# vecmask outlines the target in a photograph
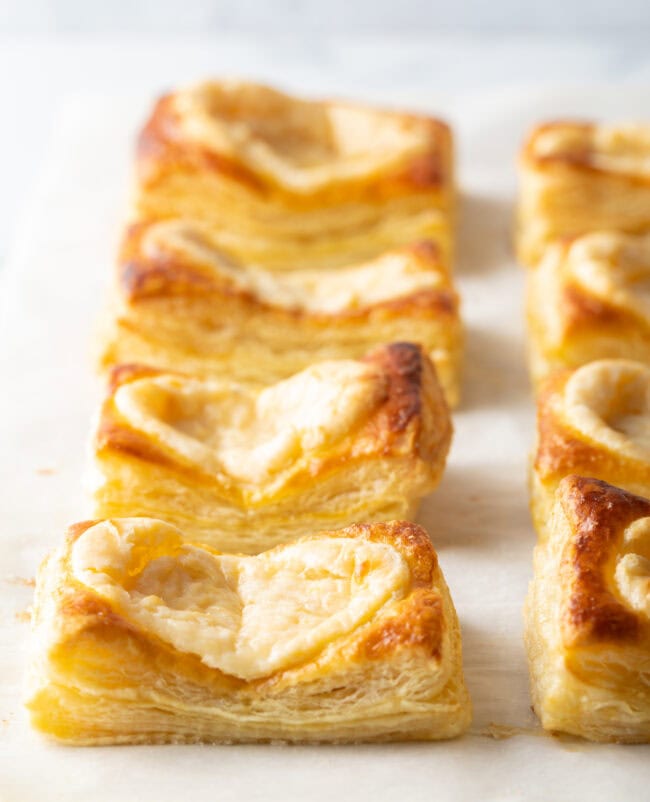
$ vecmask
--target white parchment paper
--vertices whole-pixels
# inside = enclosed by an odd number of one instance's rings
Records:
[[[220,800],[444,800],[604,801],[649,799],[650,747],[604,746],[542,736],[531,712],[520,614],[530,572],[534,537],[527,511],[526,465],[534,418],[524,362],[522,272],[514,263],[510,246],[515,185],[514,157],[527,128],[542,118],[591,117],[606,119],[648,119],[650,88],[531,89],[457,98],[389,97],[446,116],[456,127],[462,196],[457,273],[467,331],[464,403],[455,416],[456,433],[446,475],[440,488],[424,502],[419,519],[431,533],[462,621],[466,678],[475,704],[471,734],[450,743],[338,747],[172,747],[66,748],[45,741],[30,730],[20,699],[30,630],[25,620],[33,589],[28,584],[45,552],[58,543],[67,524],[88,516],[82,481],[90,419],[101,390],[91,368],[92,336],[110,278],[128,193],[133,137],[151,98],[78,98],[65,105],[45,176],[17,235],[13,257],[4,275],[0,295],[0,602],[0,802]]]

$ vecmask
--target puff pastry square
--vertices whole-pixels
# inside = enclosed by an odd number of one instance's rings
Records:
[[[650,741],[650,525],[650,501],[600,481],[573,475],[563,479],[558,490],[548,540],[536,547],[534,575],[526,605],[526,640],[531,672],[534,707],[545,729],[570,733],[592,740],[637,743]]]
[[[97,479],[94,516],[103,518],[142,515],[161,518],[179,526],[190,537],[225,551],[256,552],[322,528],[337,528],[351,523],[413,517],[419,500],[438,484],[443,471],[452,431],[448,408],[430,360],[414,345],[402,343],[379,347],[360,360],[333,360],[316,364],[282,382],[259,389],[222,380],[206,380],[134,366],[117,367],[109,394],[101,410],[95,440]]]
[[[650,497],[650,366],[629,360],[598,360],[571,371],[562,371],[552,376],[544,386],[538,401],[537,442],[531,470],[531,503],[534,522],[542,539],[546,538],[555,492],[561,479],[571,473],[598,478],[634,493]]]
[[[531,374],[536,384],[556,369],[577,367],[595,359],[624,357],[650,363],[650,235],[631,235],[615,232],[596,232],[549,247],[538,268],[528,273],[527,319],[528,317]]]
[[[334,742],[437,739],[456,737],[468,727],[472,711],[462,675],[461,638],[455,610],[433,549],[424,530],[405,521],[356,526],[306,537],[254,557],[219,553],[206,546],[188,542],[174,526],[153,519],[133,518],[81,523],[70,528],[62,548],[47,559],[40,572],[35,602],[36,653],[32,671],[28,704],[34,727],[63,742],[84,745],[177,742],[329,741]]]
[[[430,118],[347,103],[306,101],[286,95],[267,87],[242,81],[207,82],[161,98],[139,138],[136,214],[143,219],[186,218],[207,221],[219,245],[243,261],[279,268],[331,266],[369,259],[384,251],[424,239],[434,239],[446,263],[451,259],[454,194],[451,130],[442,122]]]
[[[521,187],[517,244],[520,261],[528,265],[536,265],[550,242],[567,236],[572,237],[596,230],[609,229],[630,233],[637,233],[650,229],[650,125],[601,125],[590,123],[556,122],[539,126],[531,134],[522,151],[520,163]]]
[[[126,238],[120,262],[117,306],[112,315],[110,331],[102,356],[103,368],[126,362],[136,362],[208,377],[228,376],[240,381],[267,384],[287,377],[322,359],[359,358],[375,345],[406,340],[421,343],[433,361],[450,403],[458,401],[458,377],[462,337],[457,296],[432,244],[423,242],[389,251],[367,262],[328,269],[300,270],[280,273],[241,263],[218,247],[205,224],[191,221],[169,220],[131,227]]]

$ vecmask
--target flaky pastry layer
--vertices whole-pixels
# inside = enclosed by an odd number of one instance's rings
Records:
[[[204,377],[229,377],[239,381],[267,384],[287,377],[322,359],[358,358],[380,343],[408,340],[420,343],[433,361],[450,403],[458,402],[462,335],[457,296],[432,244],[425,242],[387,252],[370,261],[334,268],[305,269],[279,273],[243,263],[218,247],[208,227],[196,221],[171,220],[133,226],[126,235],[120,260],[117,294],[100,359],[103,368],[126,362],[136,362]]]
[[[356,526],[311,536],[253,557],[220,553],[190,541],[177,528],[153,519],[134,518],[81,523],[70,528],[62,547],[46,560],[39,575],[34,613],[35,645],[28,704],[34,726],[51,737],[74,744],[289,741],[356,741],[454,738],[467,728],[472,713],[462,674],[460,631],[453,605],[428,536],[420,527],[404,522]]]
[[[452,431],[448,408],[431,362],[415,344],[380,346],[360,360],[333,360],[316,364],[282,382],[260,389],[221,380],[206,380],[134,366],[116,368],[109,394],[101,409],[94,442],[96,471],[95,516],[114,517],[136,514],[162,518],[176,524],[191,537],[224,550],[254,553],[318,529],[343,526],[356,521],[371,521],[413,516],[420,498],[436,486],[443,471]]]
[[[159,101],[141,135],[138,150],[138,184],[136,194],[136,214],[140,219],[187,218],[206,221],[219,245],[242,260],[276,268],[329,266],[365,260],[390,249],[424,239],[434,240],[448,265],[451,257],[454,195],[451,134],[445,123],[425,117],[336,102],[303,101],[260,85],[236,81],[208,82],[166,96]]]
[[[650,125],[599,125],[591,123],[557,122],[542,125],[534,129],[524,146],[520,161],[520,193],[517,244],[519,258],[523,264],[537,265],[548,244],[564,237],[573,237],[596,230],[618,230],[629,233],[637,233],[650,229]]]
[[[558,485],[562,478],[570,474],[590,476],[641,495],[650,496],[650,367],[634,360],[596,360],[575,370],[556,373],[544,384],[538,399],[537,438],[531,469],[531,505],[534,521],[540,538],[545,539]]]
[[[537,269],[528,273],[527,314],[529,333],[531,375],[537,385],[553,371],[562,368],[574,368],[593,360],[604,358],[626,358],[650,363],[650,235],[630,235],[609,231],[588,234],[573,240],[550,246]]]
[[[526,642],[530,666],[534,707],[545,729],[571,733],[591,740],[633,743],[650,742],[650,509],[650,501],[594,479],[572,475],[562,479],[557,492],[547,539],[536,547],[534,576],[526,603]]]

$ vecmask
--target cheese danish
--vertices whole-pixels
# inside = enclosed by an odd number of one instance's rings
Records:
[[[45,561],[38,579],[34,614],[35,652],[30,678],[28,705],[35,728],[60,741],[78,745],[218,742],[340,742],[447,739],[461,734],[469,725],[472,710],[463,679],[460,630],[454,607],[430,541],[422,528],[405,522],[358,525],[305,537],[256,556],[221,553],[189,539],[172,525],[145,517],[87,522],[71,527],[62,546]]]

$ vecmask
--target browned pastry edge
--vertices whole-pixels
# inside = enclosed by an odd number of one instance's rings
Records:
[[[387,377],[386,394],[360,432],[344,437],[329,456],[315,460],[310,466],[310,473],[333,470],[356,458],[376,454],[387,457],[414,453],[427,462],[438,460],[440,455],[435,453],[451,436],[452,428],[447,406],[438,383],[434,367],[419,345],[408,343],[393,343],[375,348],[360,360],[380,367]],[[146,376],[169,375],[170,372],[141,365],[123,364],[110,371],[108,395],[102,406],[99,425],[95,438],[95,449],[98,454],[115,451],[189,475],[195,481],[213,483],[215,478],[196,469],[178,465],[144,436],[124,423],[114,408],[113,396],[119,386]],[[424,394],[433,409],[425,422],[422,400]],[[426,431],[426,424],[432,417],[438,430],[432,433]]]
[[[605,642],[638,642],[643,631],[638,616],[627,608],[616,596],[609,586],[604,575],[626,528],[637,519],[650,516],[650,501],[596,479],[570,475],[563,479],[558,488],[558,498],[571,527],[571,537],[563,548],[560,580],[568,591],[563,604],[561,623],[563,642],[570,647],[584,647]]]
[[[260,195],[281,194],[290,202],[291,194],[232,159],[196,143],[184,141],[178,123],[178,117],[173,107],[174,95],[168,94],[159,99],[139,136],[137,147],[138,178],[146,185],[155,182],[161,172],[184,170],[217,172],[231,180],[244,184],[250,190]],[[439,188],[448,184],[451,178],[450,172],[451,131],[447,124],[437,119],[411,114],[400,114],[401,118],[409,120],[426,121],[430,127],[432,142],[430,150],[415,156],[396,173],[380,175],[363,186],[363,195],[375,203],[411,191],[423,191]],[[303,207],[306,199],[301,196],[300,202]],[[324,193],[316,193],[321,200]]]

